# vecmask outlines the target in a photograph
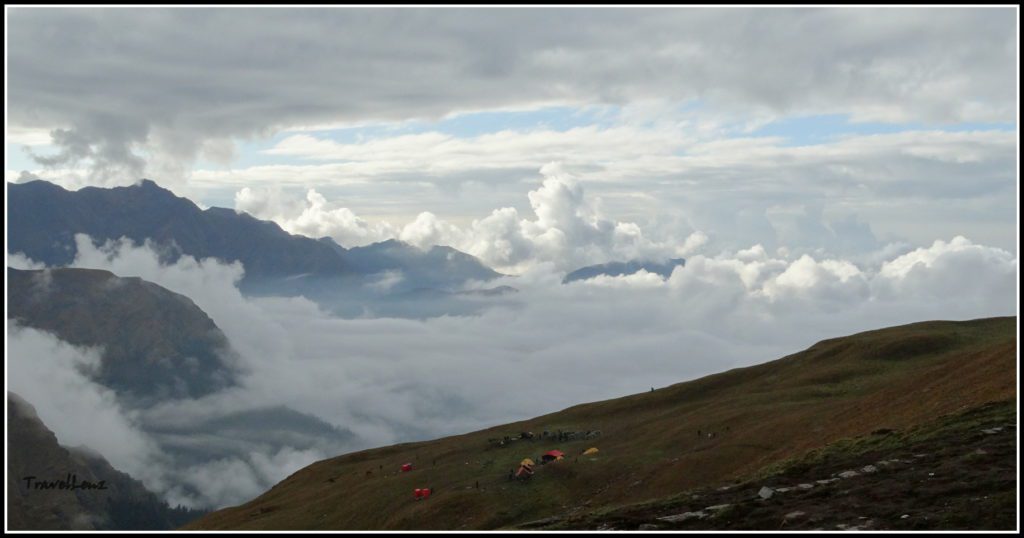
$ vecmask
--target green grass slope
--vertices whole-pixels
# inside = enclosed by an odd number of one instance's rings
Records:
[[[862,437],[881,429],[904,431],[990,403],[1016,400],[1016,317],[1003,317],[960,322],[932,321],[884,329],[822,341],[804,351],[765,364],[733,370],[651,392],[572,407],[556,413],[458,436],[368,450],[320,461],[297,472],[248,504],[217,511],[188,525],[185,529],[483,529],[511,527],[547,518],[562,520],[573,515],[663,501],[683,492],[757,477],[786,462],[845,439]],[[529,482],[508,481],[508,471],[525,457],[535,458],[550,449],[560,449],[569,456],[563,461],[541,466]],[[520,440],[498,448],[489,439],[541,431],[601,431],[600,438],[585,440]],[[433,487],[436,493],[426,501],[415,501],[411,492],[417,487]],[[411,461],[417,468],[410,473],[398,473],[400,464]],[[576,456],[592,445],[601,449],[595,456]]]

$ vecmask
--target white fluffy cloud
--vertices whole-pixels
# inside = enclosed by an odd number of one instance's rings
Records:
[[[279,189],[271,188],[258,191],[246,187],[236,193],[235,200],[235,210],[246,212],[261,218],[275,220],[287,231],[315,238],[330,237],[346,247],[361,246],[391,238],[397,235],[396,230],[388,223],[371,223],[359,217],[351,210],[345,207],[330,208],[325,197],[312,188],[307,191],[304,206],[286,199]]]
[[[485,263],[499,270],[518,274],[537,263],[552,263],[563,270],[571,270],[584,265],[639,258],[660,259],[685,255],[702,247],[709,239],[701,231],[684,234],[680,231],[654,240],[634,222],[618,222],[603,216],[585,196],[583,186],[559,164],[550,163],[541,168],[543,183],[527,195],[535,219],[524,218],[514,207],[501,208],[463,228],[446,221],[429,212],[422,212],[412,221],[400,227],[386,221],[371,223],[344,207],[331,208],[324,196],[312,189],[307,192],[305,204],[286,197],[279,189],[255,190],[244,187],[235,196],[236,210],[248,212],[258,217],[275,219],[287,231],[314,237],[330,236],[345,247],[358,246],[394,237],[424,249],[437,245],[451,246],[478,257]]]

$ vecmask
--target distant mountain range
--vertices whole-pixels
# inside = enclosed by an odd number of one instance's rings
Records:
[[[39,418],[33,406],[16,394],[7,392],[7,522],[9,530],[111,530],[115,529],[166,530],[174,529],[206,512],[180,508],[172,508],[136,480],[112,467],[103,457],[87,449],[62,447],[54,434]],[[41,482],[46,489],[39,488]]]
[[[633,260],[625,262],[613,262],[583,267],[568,273],[563,280],[563,284],[579,280],[591,279],[601,275],[614,276],[632,275],[642,270],[667,278],[677,266],[685,265],[685,259],[679,258],[664,262]]]
[[[425,251],[396,240],[347,249],[328,238],[315,239],[285,232],[277,224],[226,208],[213,207],[206,210],[147,179],[129,187],[104,188],[86,187],[73,192],[41,180],[8,184],[8,252],[19,253],[50,266],[67,265],[73,261],[76,253],[74,234],[88,234],[96,243],[126,237],[137,243],[149,240],[168,249],[163,256],[171,262],[181,255],[243,263],[246,274],[243,284],[262,292],[285,290],[302,293],[309,282],[333,281],[342,284],[387,271],[399,271],[403,279],[395,284],[403,291],[420,287],[455,288],[470,280],[486,281],[501,276],[473,257],[449,247],[434,247]]]
[[[191,299],[139,278],[121,278],[107,271],[70,268],[28,271],[8,268],[8,317],[25,326],[49,332],[66,342],[78,346],[102,346],[101,365],[96,381],[116,392],[120,398],[138,403],[158,401],[173,398],[200,397],[233,385],[236,381],[236,374],[231,366],[233,353],[225,336],[209,317]],[[12,357],[12,360],[32,360],[31,357]]]

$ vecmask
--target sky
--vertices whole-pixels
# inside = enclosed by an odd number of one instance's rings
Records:
[[[517,274],[536,261],[488,256],[488,247],[465,237],[477,223],[511,207],[518,221],[532,218],[529,197],[556,169],[581,187],[599,217],[640,227],[654,242],[682,241],[696,230],[706,235],[708,248],[821,248],[825,242],[840,255],[859,255],[897,241],[919,246],[960,235],[1016,253],[1017,11],[1012,8],[811,9],[611,8],[382,9],[378,8],[37,9],[8,8],[8,128],[5,148],[8,182],[42,177],[72,188],[131,184],[146,176],[204,206],[231,207],[277,221],[290,232],[332,236],[346,248],[401,236],[432,240],[463,248],[492,265]],[[607,249],[595,258],[627,255]]]
[[[149,245],[80,243],[75,265],[144,278],[192,298],[226,334],[249,372],[242,386],[198,400],[171,401],[157,409],[129,409],[67,365],[96,363],[95,350],[72,348],[45,334],[9,325],[9,356],[46,356],[49,363],[7,363],[12,382],[65,444],[93,444],[115,464],[174,502],[203,507],[242,503],[300,467],[331,454],[293,449],[265,451],[187,469],[167,468],[159,444],[141,426],[269,405],[286,405],[357,433],[359,448],[470,431],[782,357],[827,338],[913,321],[1015,315],[1018,279],[1018,12],[1017,8],[649,9],[40,9],[7,7],[7,181],[46,179],[68,187],[129,185],[147,177],[204,207],[223,206],[275,221],[291,233],[333,238],[346,248],[396,237],[417,246],[451,245],[509,276],[498,281],[521,291],[470,316],[338,319],[304,298],[245,298],[236,287],[244,267],[185,257],[162,266]],[[667,278],[645,273],[560,284],[564,273],[590,263],[673,257],[688,260]],[[49,378],[66,386],[60,399],[42,399]],[[107,425],[104,437],[79,427],[93,415]],[[8,253],[9,266],[39,267],[16,253]],[[184,495],[182,485],[198,486],[199,497]]]

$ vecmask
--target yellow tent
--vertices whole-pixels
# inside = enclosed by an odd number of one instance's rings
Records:
[[[529,458],[525,458],[527,459],[522,460],[521,465],[523,465],[534,466],[535,464],[533,460]]]
[[[599,449],[595,447],[592,447],[583,452],[583,455],[588,455],[595,454],[599,452]]]

